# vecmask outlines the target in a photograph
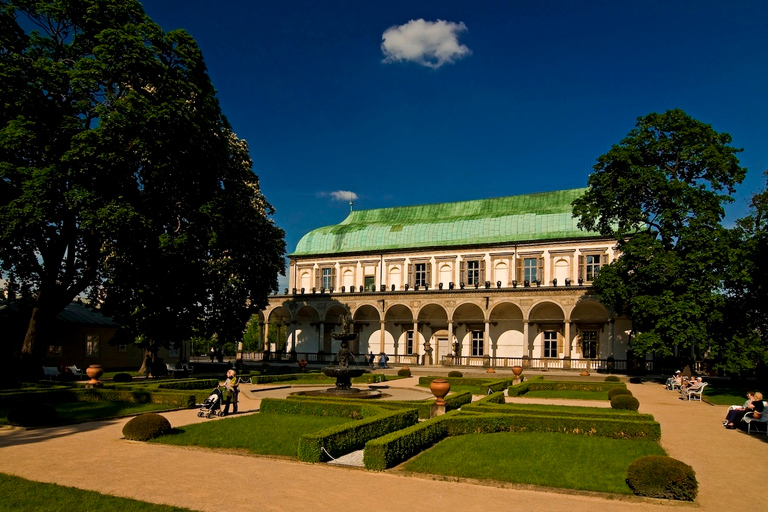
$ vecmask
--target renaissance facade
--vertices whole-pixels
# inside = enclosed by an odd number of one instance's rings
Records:
[[[616,258],[615,241],[578,229],[570,204],[586,190],[576,189],[544,193],[449,203],[354,211],[341,223],[307,232],[290,256],[289,287],[280,295],[273,295],[262,317],[262,334],[271,351],[311,360],[326,360],[340,348],[330,334],[341,331],[341,317],[351,315],[357,338],[349,348],[363,360],[369,352],[387,354],[391,362],[409,364],[436,364],[482,366],[511,366],[517,364],[558,368],[595,368],[627,359],[629,320],[611,314],[590,286],[601,267]]]

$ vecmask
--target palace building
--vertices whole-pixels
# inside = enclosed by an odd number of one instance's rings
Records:
[[[285,293],[271,296],[269,306],[262,312],[263,338],[276,357],[331,361],[339,346],[330,334],[340,331],[342,316],[350,314],[358,337],[349,348],[363,361],[368,353],[387,354],[390,363],[463,365],[504,367],[519,364],[530,367],[577,368],[625,367],[630,321],[613,315],[598,299],[590,285],[602,266],[616,258],[615,240],[578,229],[570,204],[587,189],[577,189],[459,202],[354,211],[341,223],[307,232],[290,256],[289,287]]]

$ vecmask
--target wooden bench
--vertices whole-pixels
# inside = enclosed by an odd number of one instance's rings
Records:
[[[58,379],[60,376],[60,372],[58,368],[54,366],[42,366],[44,378],[48,380]]]

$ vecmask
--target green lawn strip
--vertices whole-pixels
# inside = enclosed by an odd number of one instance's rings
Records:
[[[568,390],[530,390],[522,396],[526,398],[565,399],[584,400],[596,400],[607,401],[608,399],[607,391]]]
[[[50,512],[86,511],[95,510],[118,510],[122,512],[176,512],[189,511],[190,509],[164,505],[159,505],[127,498],[116,497],[86,490],[46,483],[35,482],[14,476],[4,474],[0,474],[0,511],[27,512],[37,512],[43,510]]]
[[[632,419],[643,420],[653,420],[652,415],[640,414],[635,411],[596,407],[568,406],[541,404],[511,403],[498,404],[490,403],[478,403],[476,402],[462,407],[462,411],[497,412],[501,412],[510,414],[535,413],[547,413],[565,416],[583,416],[606,417],[628,417]]]
[[[735,386],[717,382],[710,382],[705,388],[703,394],[705,400],[716,405],[743,405],[747,398],[745,393],[750,390],[755,391],[755,387],[743,386],[739,385]],[[763,391],[764,394],[767,392]]]
[[[175,430],[175,433],[157,438],[151,442],[175,445],[191,445],[212,448],[245,449],[252,453],[268,455],[279,455],[297,457],[299,441],[303,435],[352,421],[352,419],[339,417],[286,414],[254,414],[240,417],[234,417],[186,426]]]
[[[647,455],[665,455],[664,451],[656,441],[615,439],[592,436],[578,436],[553,433],[502,433],[488,434],[468,434],[443,440],[429,450],[406,463],[403,469],[416,472],[468,478],[487,479],[516,483],[538,485],[561,488],[625,494],[633,494],[625,482],[628,465],[637,458]]]

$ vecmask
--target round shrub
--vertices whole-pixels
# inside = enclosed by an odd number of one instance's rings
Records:
[[[617,376],[611,375],[606,377],[605,377],[604,381],[607,382],[620,382],[620,378]]]
[[[637,411],[639,408],[639,401],[635,397],[631,395],[621,394],[622,395],[617,395],[611,399],[610,403],[612,409],[623,410],[628,410]]]
[[[410,377],[411,375],[411,373],[409,369],[401,368],[403,369],[398,370],[397,375],[401,377]]]
[[[609,400],[613,399],[614,396],[621,395],[628,395],[632,396],[632,392],[628,389],[623,387],[616,387],[618,388],[613,388],[608,391],[607,394]]]
[[[462,372],[455,370],[448,372],[448,377],[455,378],[459,378],[463,377],[463,376]]]
[[[8,424],[15,426],[28,427],[45,426],[54,424],[57,419],[57,412],[55,408],[48,404],[19,404],[12,407],[9,411],[7,417]]]
[[[113,382],[118,383],[125,383],[132,382],[133,378],[130,374],[126,373],[119,373],[113,376]]]
[[[132,440],[145,441],[169,433],[171,430],[170,422],[164,417],[155,413],[144,413],[130,420],[124,427],[122,432],[125,438]]]
[[[627,472],[627,483],[636,495],[657,498],[692,501],[696,498],[698,485],[693,468],[679,460],[665,456],[644,456],[631,463]]]

